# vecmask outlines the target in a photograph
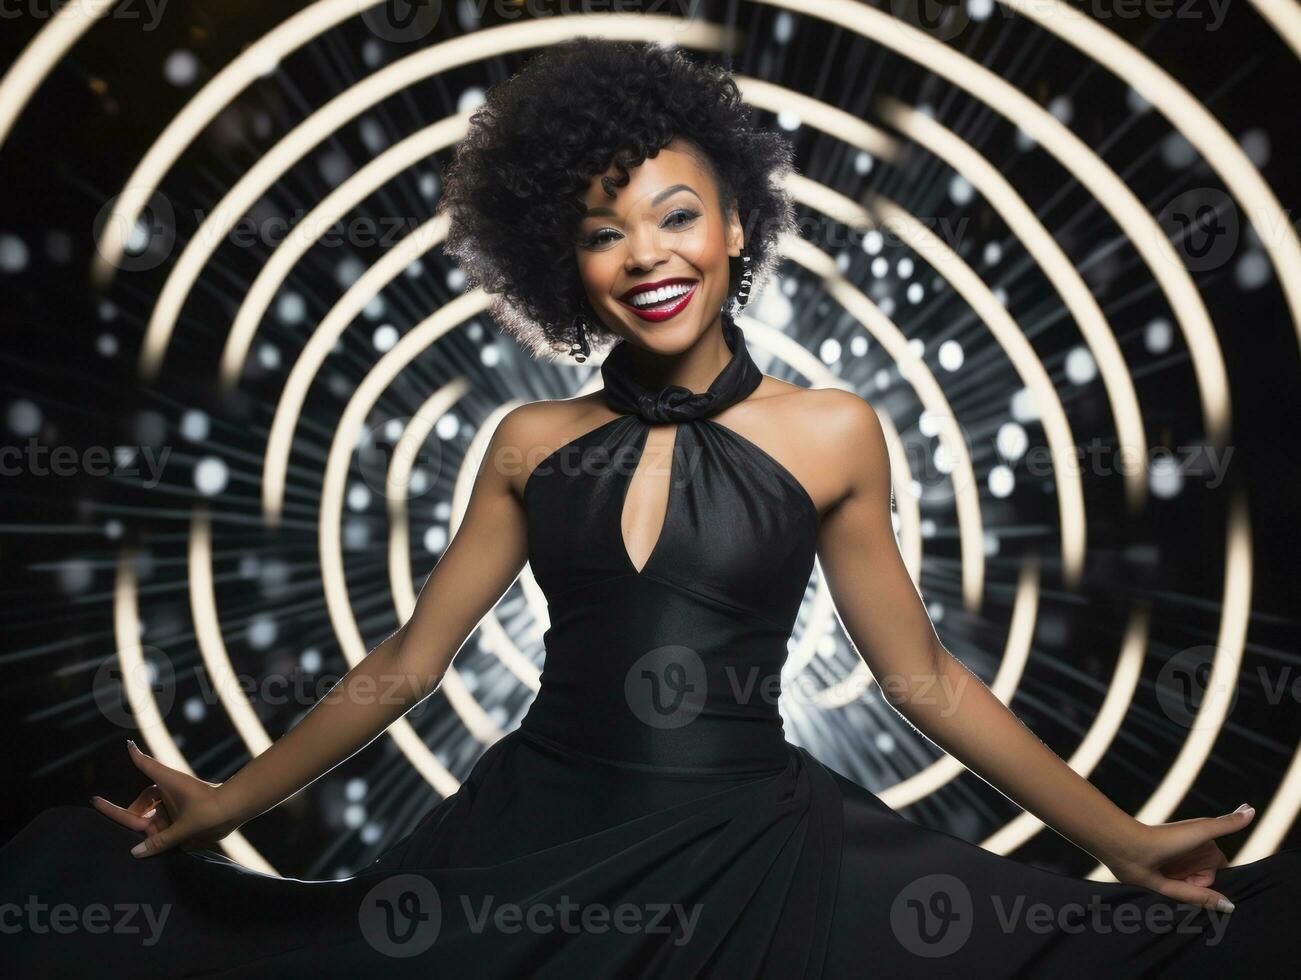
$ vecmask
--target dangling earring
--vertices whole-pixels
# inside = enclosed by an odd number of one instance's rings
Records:
[[[745,267],[740,282],[738,293],[738,304],[744,306],[749,300],[753,282],[752,258],[743,249],[740,257]]]
[[[587,337],[587,320],[583,313],[578,313],[574,319],[574,328],[576,339],[569,352],[580,364],[585,361],[590,353],[590,348]]]

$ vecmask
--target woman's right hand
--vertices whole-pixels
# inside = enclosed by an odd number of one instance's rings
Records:
[[[152,781],[129,807],[121,807],[97,796],[91,800],[97,810],[117,822],[148,836],[131,850],[136,857],[152,856],[177,847],[187,850],[203,849],[211,846],[237,829],[242,823],[230,812],[226,798],[219,793],[221,784],[207,782],[163,764],[140,750],[133,741],[128,740],[128,752],[135,765]]]

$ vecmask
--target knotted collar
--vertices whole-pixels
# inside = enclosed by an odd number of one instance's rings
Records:
[[[732,353],[731,359],[704,392],[696,393],[681,385],[671,384],[655,389],[646,387],[634,376],[631,361],[631,350],[626,340],[621,340],[613,347],[601,366],[605,400],[610,409],[619,413],[634,414],[648,422],[657,423],[680,422],[710,416],[747,397],[762,382],[762,374],[750,356],[742,330],[727,311],[722,311],[722,327],[724,339]]]

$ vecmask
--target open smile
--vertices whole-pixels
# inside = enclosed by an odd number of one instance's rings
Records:
[[[655,288],[634,290],[624,296],[620,302],[644,321],[661,322],[676,316],[686,308],[697,290],[698,281],[681,279],[670,281]]]

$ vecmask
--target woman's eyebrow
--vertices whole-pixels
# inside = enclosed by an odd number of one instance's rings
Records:
[[[650,202],[652,207],[658,205],[662,200],[679,191],[685,190],[691,193],[700,200],[700,195],[687,184],[676,184],[665,189],[656,194]],[[612,217],[616,216],[614,211],[607,207],[588,208],[584,214],[584,218],[597,216]]]

